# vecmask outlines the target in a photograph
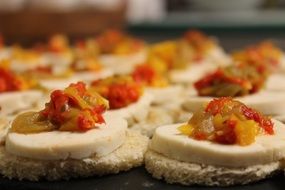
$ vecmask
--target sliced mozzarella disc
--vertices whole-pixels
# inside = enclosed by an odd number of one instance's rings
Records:
[[[134,67],[137,65],[145,62],[147,57],[147,51],[144,49],[137,53],[129,55],[104,55],[100,56],[99,61],[108,69],[112,70],[114,73],[115,74],[127,74],[133,71]]]
[[[152,95],[153,97],[153,103],[156,104],[163,104],[172,102],[179,101],[183,95],[183,87],[178,85],[175,85],[171,86],[159,88],[150,87],[146,89],[146,92]]]
[[[271,75],[268,79],[266,83],[266,88],[267,90],[278,91],[285,91],[285,75],[279,74],[275,74]]]
[[[53,91],[51,90],[64,89],[72,83],[77,83],[75,82],[81,81],[77,78],[73,77],[72,78],[62,79],[50,79],[40,80],[39,82],[41,86],[47,89]]]
[[[78,72],[74,74],[74,78],[78,79],[80,81],[87,82],[87,83],[95,80],[102,79],[112,76],[113,76],[113,72],[111,70],[105,69],[104,70],[98,71],[90,71]]]
[[[97,128],[92,129],[85,132],[71,132],[55,131],[38,133],[34,134],[30,134],[8,133],[6,139],[6,145],[5,147],[8,152],[18,156],[26,157],[35,159],[46,160],[56,160],[72,158],[73,159],[80,159],[89,157],[93,155],[100,157],[108,154],[112,152],[123,144],[126,138],[126,134],[127,124],[125,120],[117,117],[111,117],[106,116],[105,118],[106,124],[102,124]]]
[[[280,160],[285,157],[285,125],[274,119],[274,125],[275,135],[263,135],[257,136],[255,142],[252,144],[247,146],[231,145],[224,145],[208,141],[199,141],[189,137],[180,133],[177,128],[184,123],[179,124],[169,125],[157,128],[151,141],[150,148],[151,149],[170,158],[181,161],[193,163],[231,167],[243,167],[261,164],[265,164]]]
[[[285,113],[285,91],[284,93],[278,92],[270,92],[264,91],[255,94],[249,95],[242,97],[236,97],[235,99],[239,101],[240,101],[248,106],[253,108],[259,111],[264,114],[269,115],[281,115],[279,114]],[[186,98],[188,99],[183,103],[183,107],[188,111],[192,111],[193,112],[201,108],[211,101],[215,97],[205,97],[193,96],[193,97]]]
[[[174,70],[170,71],[170,80],[174,83],[187,83],[185,84],[193,83],[198,80],[202,77],[208,73],[213,72],[217,67],[217,65],[215,64],[211,64],[204,62],[205,63],[201,63],[193,64],[189,66],[185,69],[178,70]]]

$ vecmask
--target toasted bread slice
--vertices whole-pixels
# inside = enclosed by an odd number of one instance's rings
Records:
[[[127,134],[127,138],[124,144],[108,155],[101,157],[96,157],[96,155],[81,160],[71,159],[55,161],[46,161],[20,157],[11,154],[6,151],[4,146],[0,146],[0,172],[3,176],[11,179],[13,178],[23,180],[38,181],[42,179],[51,181],[58,180],[67,180],[71,178],[94,176],[94,175],[99,176],[107,174],[117,173],[121,171],[125,171],[143,164],[144,154],[146,151],[148,142],[148,138],[139,134],[138,132],[128,131]]]
[[[184,162],[172,159],[151,150],[148,150],[145,156],[145,166],[148,172],[151,173],[154,178],[160,179],[164,179],[168,183],[177,183],[185,185],[194,185],[194,184],[210,186],[227,186],[239,184],[245,184],[261,180],[270,176],[276,172],[281,168],[281,164],[279,161],[270,163],[263,165],[255,165],[248,167],[229,168],[225,167],[192,163]]]

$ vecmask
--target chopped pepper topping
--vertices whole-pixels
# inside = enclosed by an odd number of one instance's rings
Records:
[[[255,141],[255,137],[260,134],[270,135],[274,135],[273,123],[270,118],[262,115],[262,114],[238,101],[236,101],[229,97],[224,97],[215,99],[210,102],[209,103],[204,110],[197,111],[188,122],[187,124],[179,127],[179,131],[183,134],[188,136],[197,140],[206,140],[222,144],[237,144],[243,146],[250,145]]]
[[[117,109],[125,107],[129,105],[138,101],[141,96],[143,91],[142,86],[135,82],[131,77],[125,76],[118,76],[116,77],[110,77],[105,79],[99,80],[92,82],[91,87],[92,85],[91,89],[97,92],[109,101],[110,109]]]
[[[132,74],[133,79],[137,82],[147,86],[158,87],[164,87],[168,85],[168,81],[161,75],[151,66],[148,64],[141,64],[143,65],[138,65],[134,70]]]
[[[87,90],[85,84],[81,82],[75,83],[77,84],[72,84],[64,90],[56,90],[52,92],[50,98],[50,102],[46,103],[45,107],[42,111],[38,112],[30,112],[19,115],[13,122],[11,130],[15,132],[22,133],[36,133],[46,131],[60,130],[61,131],[85,131],[91,129],[96,128],[98,124],[101,124],[105,122],[102,114],[103,114],[108,107],[108,102],[98,94]]]
[[[234,65],[223,68],[219,68],[214,72],[207,75],[201,79],[194,83],[194,86],[198,92],[199,96],[212,96],[216,97],[229,96],[234,97],[238,96],[242,96],[254,93],[258,91],[263,87],[265,80],[265,76],[259,74],[254,67],[248,66],[237,66]]]
[[[144,45],[144,43],[140,40],[129,36],[117,30],[107,30],[96,38],[95,40],[98,45],[100,53],[105,54],[112,54],[123,55],[128,54],[135,53],[142,49]]]
[[[27,83],[24,80],[24,79],[19,76],[16,75],[9,70],[5,68],[0,68],[0,93],[3,92],[19,91],[27,89],[28,87]]]
[[[177,63],[181,60],[180,59],[177,43],[176,41],[165,41],[153,45],[150,47],[149,54],[149,60],[156,68],[157,64],[161,69],[163,73],[164,72],[168,70],[176,68],[176,66],[181,65]]]
[[[282,51],[271,42],[269,41],[264,41],[266,42],[262,42],[259,44],[252,46],[249,47],[244,50],[238,51],[233,53],[232,56],[233,60],[238,64],[255,66],[260,73],[266,75],[270,74],[272,72],[277,69],[280,64],[280,60],[282,55]]]
[[[207,36],[203,33],[199,31],[195,30],[188,30],[184,35],[182,39],[182,42],[186,42],[185,47],[186,48],[189,55],[192,55],[188,58],[191,59],[188,61],[199,61],[203,59],[214,46],[216,46],[216,43],[211,38]]]
[[[75,43],[74,53],[75,53],[74,57],[74,61],[71,67],[74,71],[96,71],[101,69],[103,67],[102,66],[98,59],[99,52],[99,48],[95,40],[91,39],[86,39],[88,40],[83,40],[77,41],[76,45]]]

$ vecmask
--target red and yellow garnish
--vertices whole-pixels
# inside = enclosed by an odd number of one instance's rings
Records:
[[[160,68],[161,67],[163,68],[160,70],[164,71],[169,70],[175,68],[178,57],[178,50],[177,43],[174,41],[164,41],[166,42],[161,42],[153,45],[150,47],[149,54],[149,61],[153,62],[154,61],[153,65],[156,66],[156,63],[158,63]]]
[[[43,117],[51,121],[54,125],[58,125],[60,130],[82,131],[90,129],[95,127],[96,125],[104,122],[102,115],[108,107],[107,101],[97,94],[87,90],[85,84],[81,82],[75,83],[77,84],[72,84],[63,91],[59,90],[52,92],[50,102],[46,104],[46,106],[44,110],[40,112]]]
[[[216,71],[205,76],[201,79],[194,83],[194,86],[198,92],[199,96],[212,96],[216,97],[229,96],[235,97],[236,96],[241,96],[254,93],[260,90],[263,86],[265,80],[264,76],[259,74],[254,67],[248,66],[236,66],[232,65],[234,66],[229,66],[224,68],[220,68],[216,70]]]
[[[103,54],[111,54],[124,55],[138,52],[139,51],[143,48],[144,44],[141,40],[133,38],[117,30],[107,30],[96,38],[95,40],[99,48],[100,53]]]
[[[77,41],[76,45],[75,43],[74,54],[75,54],[74,57],[75,59],[72,65],[71,66],[74,71],[97,71],[101,69],[103,67],[102,66],[98,59],[99,52],[99,48],[95,40],[91,39],[86,39],[88,40],[83,40]]]
[[[143,64],[141,65],[137,65],[132,74],[134,81],[147,86],[156,87],[164,87],[168,85],[168,81],[154,69],[151,65],[147,64]]]
[[[256,136],[261,135],[259,134],[273,135],[274,133],[273,123],[269,117],[264,116],[257,111],[244,105],[244,104],[229,97],[224,97],[212,100],[206,107],[206,108],[195,113],[188,122],[187,124],[179,127],[179,131],[183,134],[188,136],[197,140],[206,140],[222,144],[237,144],[243,146],[252,144],[255,140]]]
[[[1,68],[0,66],[0,94],[1,92],[5,92],[18,91],[25,90],[28,88],[28,84],[24,81],[24,79],[19,76],[18,76],[11,71],[5,68]]]
[[[138,101],[141,96],[143,91],[142,86],[135,82],[131,77],[125,76],[123,77],[110,77],[105,79],[94,81],[91,85],[91,89],[97,92],[109,101],[110,109],[117,109],[125,107],[129,105]]]
[[[15,132],[22,133],[36,133],[40,132],[57,130],[64,131],[84,131],[89,130],[95,128],[100,124],[104,122],[103,114],[108,107],[108,102],[98,94],[87,90],[85,84],[81,82],[75,83],[77,84],[72,84],[64,90],[56,90],[51,93],[50,100],[45,106],[43,110],[39,112],[28,112],[18,116],[13,122],[11,130]]]
[[[186,42],[186,48],[189,55],[192,54],[191,58],[192,59],[188,61],[199,61],[203,59],[213,47],[217,46],[216,45],[215,41],[207,36],[203,33],[199,31],[195,30],[189,30],[189,31],[185,33],[182,39],[182,42]]]
[[[260,73],[263,74],[267,74],[275,70],[280,64],[280,59],[282,55],[282,51],[271,42],[270,41],[266,41],[261,43],[254,46],[251,46],[245,49],[245,50],[234,52],[232,55],[233,60],[238,64],[255,66]]]

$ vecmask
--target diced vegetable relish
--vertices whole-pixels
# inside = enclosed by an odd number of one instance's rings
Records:
[[[149,59],[151,62],[155,62],[153,64],[155,67],[157,63],[162,66],[162,69],[160,70],[164,71],[176,68],[177,63],[179,60],[179,55],[177,43],[176,41],[165,41],[153,45],[150,47],[149,54]]]
[[[76,42],[74,50],[74,60],[72,64],[71,63],[71,68],[75,71],[97,71],[102,69],[102,66],[98,58],[99,52],[99,48],[94,39],[88,39],[84,40],[80,40]]]
[[[180,126],[179,129],[181,133],[197,140],[206,140],[214,142],[221,144],[237,144],[243,146],[249,145],[253,143],[257,135],[261,134],[274,135],[273,123],[269,117],[264,116],[260,113],[255,110],[248,107],[242,103],[234,100],[228,97],[222,97],[222,98],[211,100],[204,110],[197,111],[191,118],[186,125]]]
[[[12,131],[20,133],[35,133],[46,131],[60,130],[61,131],[85,131],[97,127],[97,125],[105,122],[102,114],[103,114],[108,107],[108,102],[96,93],[88,91],[84,83],[80,82],[73,84],[63,90],[56,90],[52,92],[50,98],[50,102],[46,103],[45,107],[42,111],[38,112],[30,112],[19,115],[15,120],[12,125]]]
[[[105,54],[114,54],[123,55],[137,52],[142,49],[144,45],[143,41],[131,37],[119,31],[115,30],[107,30],[99,36],[95,38],[95,40],[99,48],[100,53]]]
[[[189,49],[188,50],[188,53],[192,54],[191,58],[192,59],[188,61],[199,61],[203,59],[208,53],[211,49],[213,49],[216,45],[215,41],[214,41],[203,33],[199,31],[195,30],[190,30],[186,32],[183,37],[182,42],[187,42],[185,43],[189,46],[185,48]]]
[[[188,30],[184,35],[183,39],[187,41],[196,51],[207,51],[209,47],[210,48],[215,44],[214,41],[203,33],[199,31],[195,30]]]
[[[164,87],[168,85],[168,83],[166,79],[162,76],[151,66],[147,64],[141,64],[143,65],[138,65],[134,70],[132,74],[132,76],[135,82],[142,83],[143,85],[155,87]]]
[[[217,69],[216,71],[205,76],[196,82],[195,81],[194,86],[198,92],[199,96],[211,96],[218,97],[229,96],[233,97],[237,96],[241,96],[254,93],[258,91],[263,87],[266,77],[258,73],[254,67],[246,66],[238,66],[232,65],[227,67]]]
[[[233,60],[238,64],[255,66],[260,73],[266,75],[271,72],[275,70],[280,64],[281,57],[282,55],[282,51],[271,42],[270,41],[266,41],[261,43],[254,46],[251,46],[243,50],[235,52],[232,55]]]
[[[141,96],[143,91],[142,86],[134,81],[131,77],[127,76],[119,76],[115,77],[110,77],[105,79],[99,80],[92,82],[91,87],[91,89],[97,92],[109,101],[110,109],[117,109],[125,107],[129,105],[138,101]]]
[[[9,70],[5,68],[1,68],[0,66],[0,93],[3,92],[18,91],[27,89],[28,87],[27,83],[20,77],[16,75]]]

